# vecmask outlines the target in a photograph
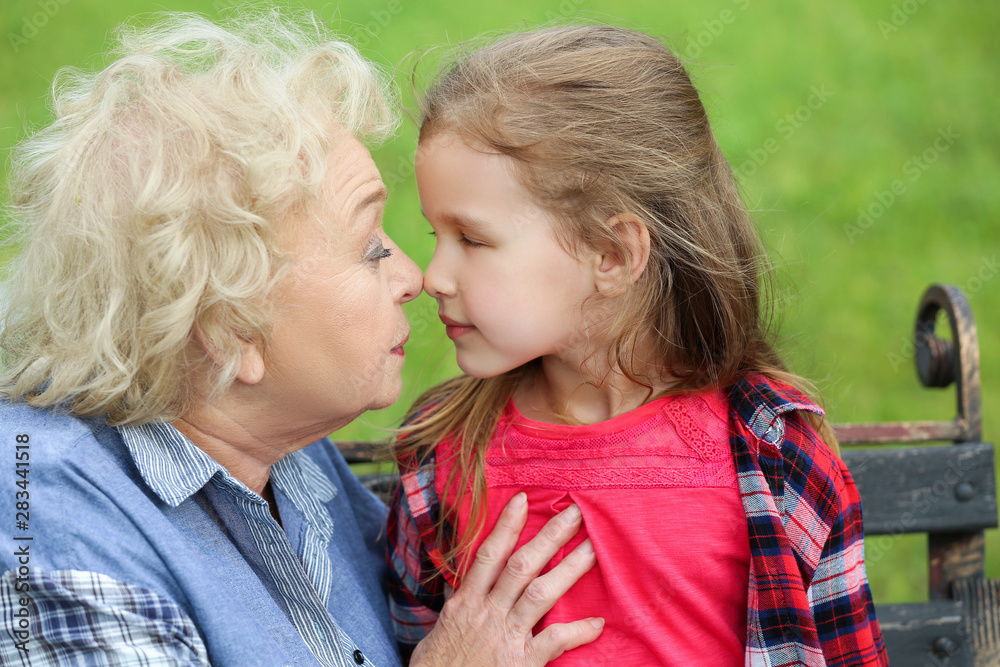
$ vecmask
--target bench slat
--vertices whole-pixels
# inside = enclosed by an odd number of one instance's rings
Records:
[[[962,629],[962,604],[956,600],[911,604],[879,605],[877,615],[891,665],[919,667],[925,665],[947,665],[951,667],[973,667],[974,659],[971,647]]]
[[[903,533],[976,531],[997,526],[997,504],[994,471],[994,446],[988,443],[969,443],[955,446],[864,449],[844,448],[842,455],[855,480],[862,498],[865,532],[869,535],[894,535]],[[338,446],[351,462],[371,460],[370,453],[374,443],[353,443],[337,442]]]
[[[389,447],[387,442],[347,441],[336,441],[334,444],[349,464],[365,463],[376,462],[379,452],[387,456]]]
[[[904,533],[976,531],[997,526],[997,508],[993,445],[988,443],[967,443],[960,445],[937,447],[914,447],[891,449],[844,449],[842,455],[856,482],[862,499],[865,533],[869,535],[892,535]]]
[[[950,422],[932,421],[863,423],[853,423],[833,425],[839,444],[901,444],[905,443],[964,440],[968,430],[966,425],[955,420]]]

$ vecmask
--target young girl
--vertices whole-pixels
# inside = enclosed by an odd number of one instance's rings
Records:
[[[607,621],[599,640],[563,654],[555,665],[883,665],[887,662],[865,575],[859,497],[821,410],[806,394],[804,381],[788,373],[767,339],[763,251],[695,89],[679,60],[652,37],[606,25],[550,28],[511,36],[466,55],[447,68],[425,98],[415,169],[422,208],[437,238],[423,287],[435,299],[464,374],[427,392],[414,406],[394,449],[403,474],[389,520],[390,557],[395,573],[394,618],[404,655],[432,627],[449,587],[458,587],[474,553],[508,500],[523,490],[530,513],[522,543],[559,511],[582,512],[582,528],[553,564],[581,543],[597,552],[597,564],[561,600],[537,628],[594,615]]]

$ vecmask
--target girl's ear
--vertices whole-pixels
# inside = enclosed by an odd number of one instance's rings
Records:
[[[602,294],[618,295],[640,278],[648,262],[650,251],[650,238],[647,226],[639,217],[631,213],[621,213],[609,218],[608,225],[621,241],[621,246],[607,249],[599,258],[599,264],[595,270],[596,287]],[[621,247],[627,256],[622,256]]]
[[[240,353],[240,363],[236,377],[237,381],[247,385],[256,385],[263,379],[265,367],[262,351],[257,343],[239,337],[238,342]],[[210,359],[216,364],[222,364],[222,356],[217,348],[213,345],[200,326],[196,324],[194,328],[194,336],[196,341]]]

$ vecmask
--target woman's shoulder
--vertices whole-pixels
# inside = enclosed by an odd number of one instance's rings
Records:
[[[100,459],[107,458],[116,462],[118,467],[125,466],[125,450],[120,434],[101,417],[81,418],[59,408],[36,408],[21,402],[5,402],[0,402],[0,433],[8,446],[4,449],[21,457],[20,461],[30,463],[24,467],[38,471],[36,475],[41,483],[53,474],[40,475],[42,470],[84,470],[97,467]]]
[[[0,407],[0,428],[12,473],[0,480],[0,496],[13,498],[18,491],[28,491],[35,526],[41,531],[56,534],[67,528],[71,533],[83,524],[121,521],[140,512],[142,508],[158,501],[143,480],[141,472],[119,429],[109,425],[104,417],[83,418],[56,408],[36,408],[20,403],[2,403]]]
[[[65,437],[85,437],[93,434],[94,428],[104,420],[83,419],[58,408],[35,408],[22,401],[13,401],[5,400],[0,403],[0,423],[5,434],[27,435],[31,437],[32,432],[40,437],[42,434],[51,435],[61,434]]]
[[[113,567],[122,553],[155,561],[154,551],[143,546],[144,538],[140,524],[155,502],[139,481],[139,474],[118,431],[99,418],[91,419],[80,418],[59,410],[34,408],[21,403],[0,405],[0,432],[5,441],[4,451],[9,473],[0,480],[0,497],[23,500],[25,509],[22,525],[11,523],[0,526],[0,537],[30,536],[37,551],[31,563],[39,568],[99,571],[118,576]],[[13,566],[13,561],[0,556],[0,571]]]

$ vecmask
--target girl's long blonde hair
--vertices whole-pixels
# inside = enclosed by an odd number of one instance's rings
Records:
[[[642,385],[648,367],[665,369],[678,381],[670,391],[678,393],[730,384],[758,372],[813,394],[808,382],[789,373],[769,341],[772,316],[767,292],[768,262],[750,216],[742,201],[730,165],[716,143],[700,98],[681,62],[655,38],[633,31],[605,25],[552,27],[508,36],[465,53],[446,66],[421,102],[420,142],[442,132],[454,132],[509,157],[519,182],[557,222],[557,234],[567,245],[630,256],[607,221],[623,211],[639,216],[650,230],[650,259],[639,280],[627,289],[606,337],[610,366]],[[398,460],[424,460],[444,438],[454,439],[456,460],[445,489],[460,481],[456,498],[442,499],[438,544],[447,563],[456,564],[483,529],[486,485],[484,453],[501,415],[519,382],[531,369],[531,364],[492,378],[457,377],[429,390],[415,403],[393,451]],[[470,499],[474,518],[462,534],[455,533],[457,510]],[[828,445],[836,451],[836,440],[827,423],[811,413],[808,417]],[[634,353],[639,344],[653,356],[639,360]]]

